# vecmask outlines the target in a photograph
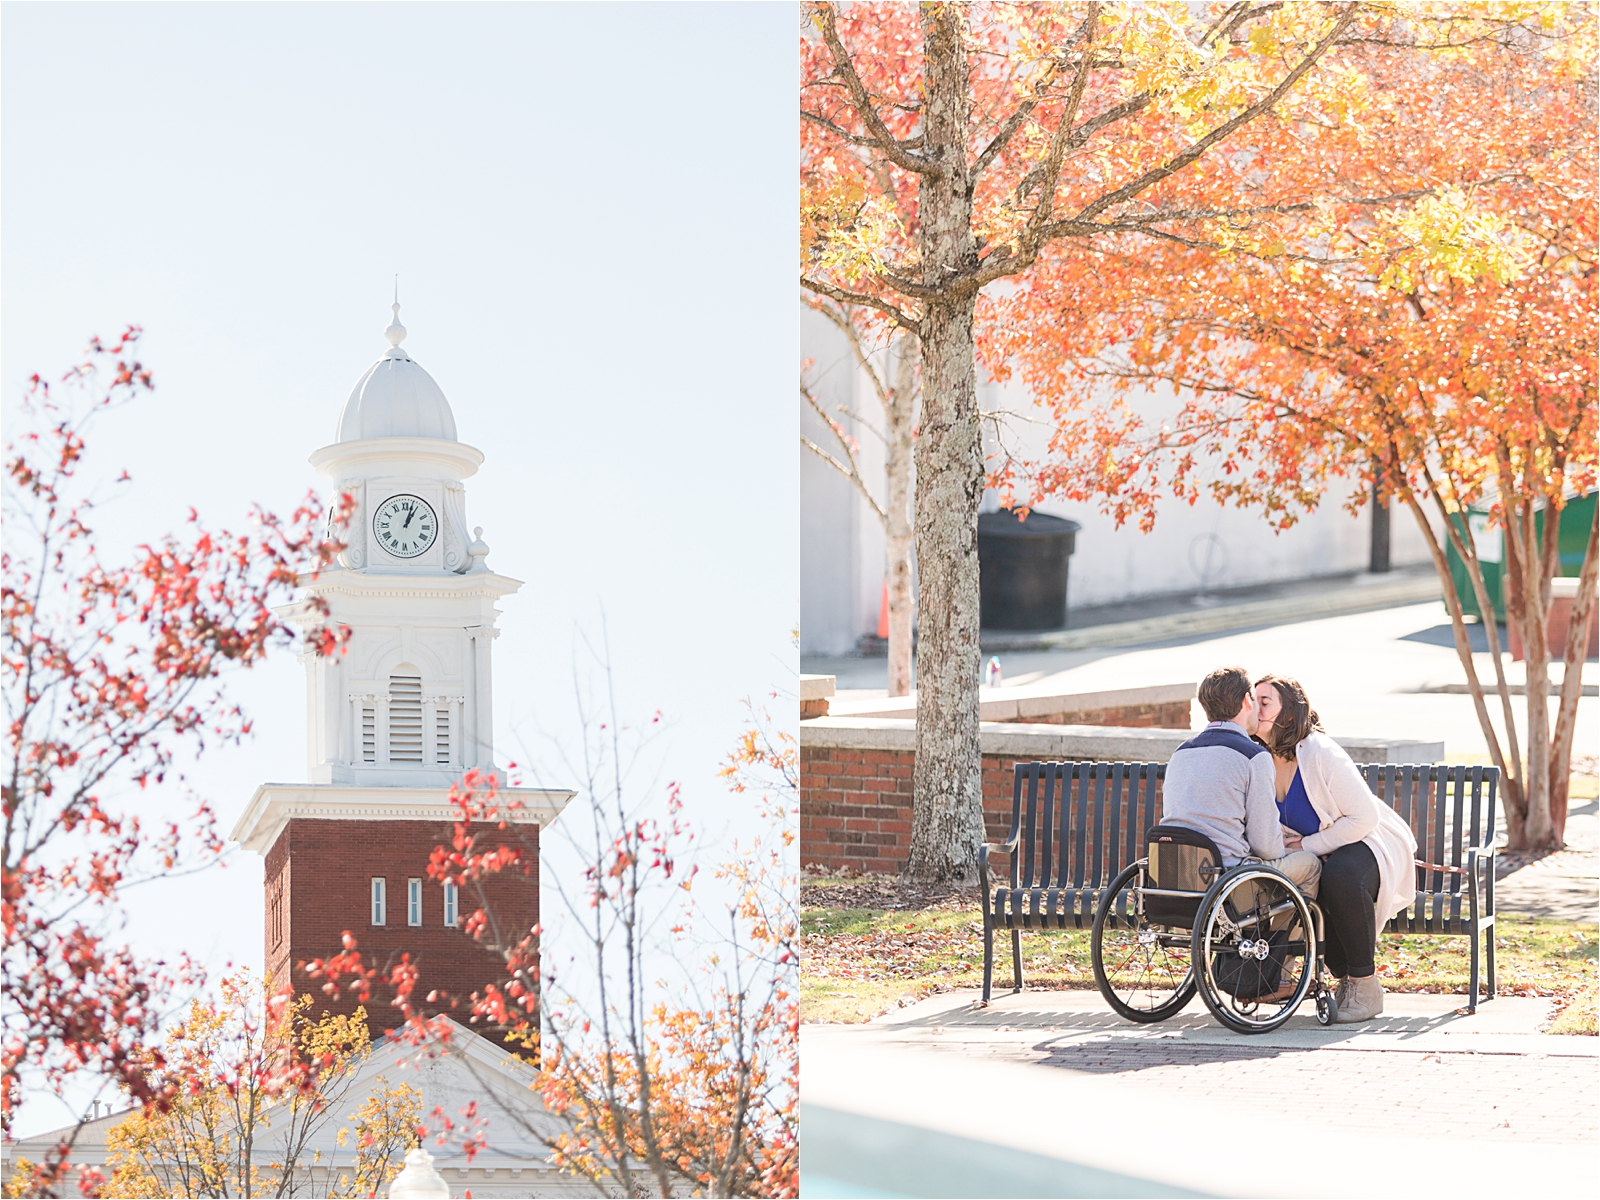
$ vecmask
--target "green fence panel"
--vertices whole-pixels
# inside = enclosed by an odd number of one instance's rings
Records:
[[[1463,535],[1472,532],[1483,572],[1485,588],[1499,623],[1506,619],[1502,589],[1503,529],[1487,529],[1487,509],[1472,508],[1465,525],[1459,516],[1452,518]],[[1577,576],[1580,571],[1588,534],[1600,493],[1593,493],[1569,500],[1561,512],[1558,536],[1559,571],[1562,576]],[[1446,541],[1446,554],[1457,596],[1465,614],[1482,617],[1464,562],[1457,553],[1452,542]],[[1540,510],[1536,515],[1536,531],[1542,537],[1544,513]]]

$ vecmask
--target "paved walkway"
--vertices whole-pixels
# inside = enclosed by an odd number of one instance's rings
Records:
[[[1536,860],[1496,880],[1497,911],[1573,921],[1595,922],[1600,901],[1600,802],[1579,800],[1569,812],[1565,833],[1567,849]]]
[[[939,996],[862,1026],[807,1026],[802,1030],[803,1186],[807,1195],[1245,1195],[1332,1196],[1595,1195],[1600,1164],[1600,1041],[1538,1034],[1549,1015],[1549,1000],[1498,998],[1467,1016],[1443,996],[1390,996],[1384,1016],[1368,1024],[1321,1028],[1306,1008],[1277,1033],[1245,1037],[1217,1025],[1200,1003],[1162,1025],[1134,1026],[1109,1012],[1096,992],[1022,993],[979,1010],[967,992]]]

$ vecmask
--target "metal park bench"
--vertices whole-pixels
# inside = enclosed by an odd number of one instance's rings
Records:
[[[986,843],[979,856],[984,936],[983,1003],[991,998],[995,931],[1010,929],[1015,992],[1023,989],[1021,930],[1090,929],[1102,898],[1124,867],[1145,855],[1145,833],[1160,822],[1160,793],[1165,763],[1017,762],[1011,824],[1005,843]],[[1499,771],[1494,767],[1362,765],[1369,788],[1408,823],[1418,844],[1415,902],[1387,923],[1388,932],[1470,937],[1469,1011],[1477,1007],[1481,962],[1487,967],[1487,999],[1495,996],[1493,841]],[[997,887],[991,879],[990,859],[999,854],[1009,855],[1009,883]],[[1126,915],[1126,892],[1112,910]]]

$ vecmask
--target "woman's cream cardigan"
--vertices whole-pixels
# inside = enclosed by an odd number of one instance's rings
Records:
[[[1381,930],[1387,921],[1415,901],[1415,840],[1408,826],[1390,807],[1374,796],[1348,754],[1327,734],[1315,730],[1295,748],[1298,764],[1309,802],[1319,818],[1320,831],[1303,837],[1302,848],[1324,856],[1340,846],[1363,840],[1371,848],[1380,871],[1380,885],[1376,905],[1377,928]]]

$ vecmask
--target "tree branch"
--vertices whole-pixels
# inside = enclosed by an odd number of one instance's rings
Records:
[[[1214,145],[1277,104],[1338,40],[1354,21],[1358,11],[1356,6],[1350,4],[1343,9],[1333,27],[1267,96],[1204,136],[1195,144],[1125,185],[1087,204],[1077,215],[1078,220],[1089,220],[1107,208],[1132,198],[1191,164]]]
[[[800,113],[801,118],[819,126],[835,136],[852,144],[887,152],[887,148],[883,142],[877,139],[854,133],[820,115],[801,108]],[[911,148],[920,147],[922,139],[918,137],[898,143]]]
[[[880,143],[877,147],[892,161],[903,169],[936,178],[942,175],[942,170],[932,161],[911,151],[893,135],[875,109],[870,96],[837,32],[834,4],[818,3],[814,10],[816,22],[842,81],[850,94],[852,102],[869,134]]]
[[[1096,5],[1044,75],[1034,86],[1033,96],[1021,104],[1004,123],[981,153],[972,168],[969,177],[969,196],[975,186],[976,181],[989,164],[1004,148],[1042,101],[1064,63],[1067,53],[1090,33],[1091,44],[1085,47],[1078,76],[1082,77],[1092,58],[1092,39],[1091,24],[1097,19],[1098,9]],[[1062,122],[1070,127],[1070,117],[1064,115]]]
[[[860,305],[873,308],[888,316],[901,326],[920,336],[920,323],[892,303],[864,293],[850,291],[826,282],[802,276],[799,281],[801,286],[817,294],[847,305]]]
[[[801,434],[800,438],[801,444],[845,477],[863,497],[882,523],[887,527],[888,519],[885,510],[872,495],[860,473],[854,452],[840,427],[825,411],[803,380],[800,385],[801,394],[817,415],[830,429],[838,440],[845,456],[844,462]]]

